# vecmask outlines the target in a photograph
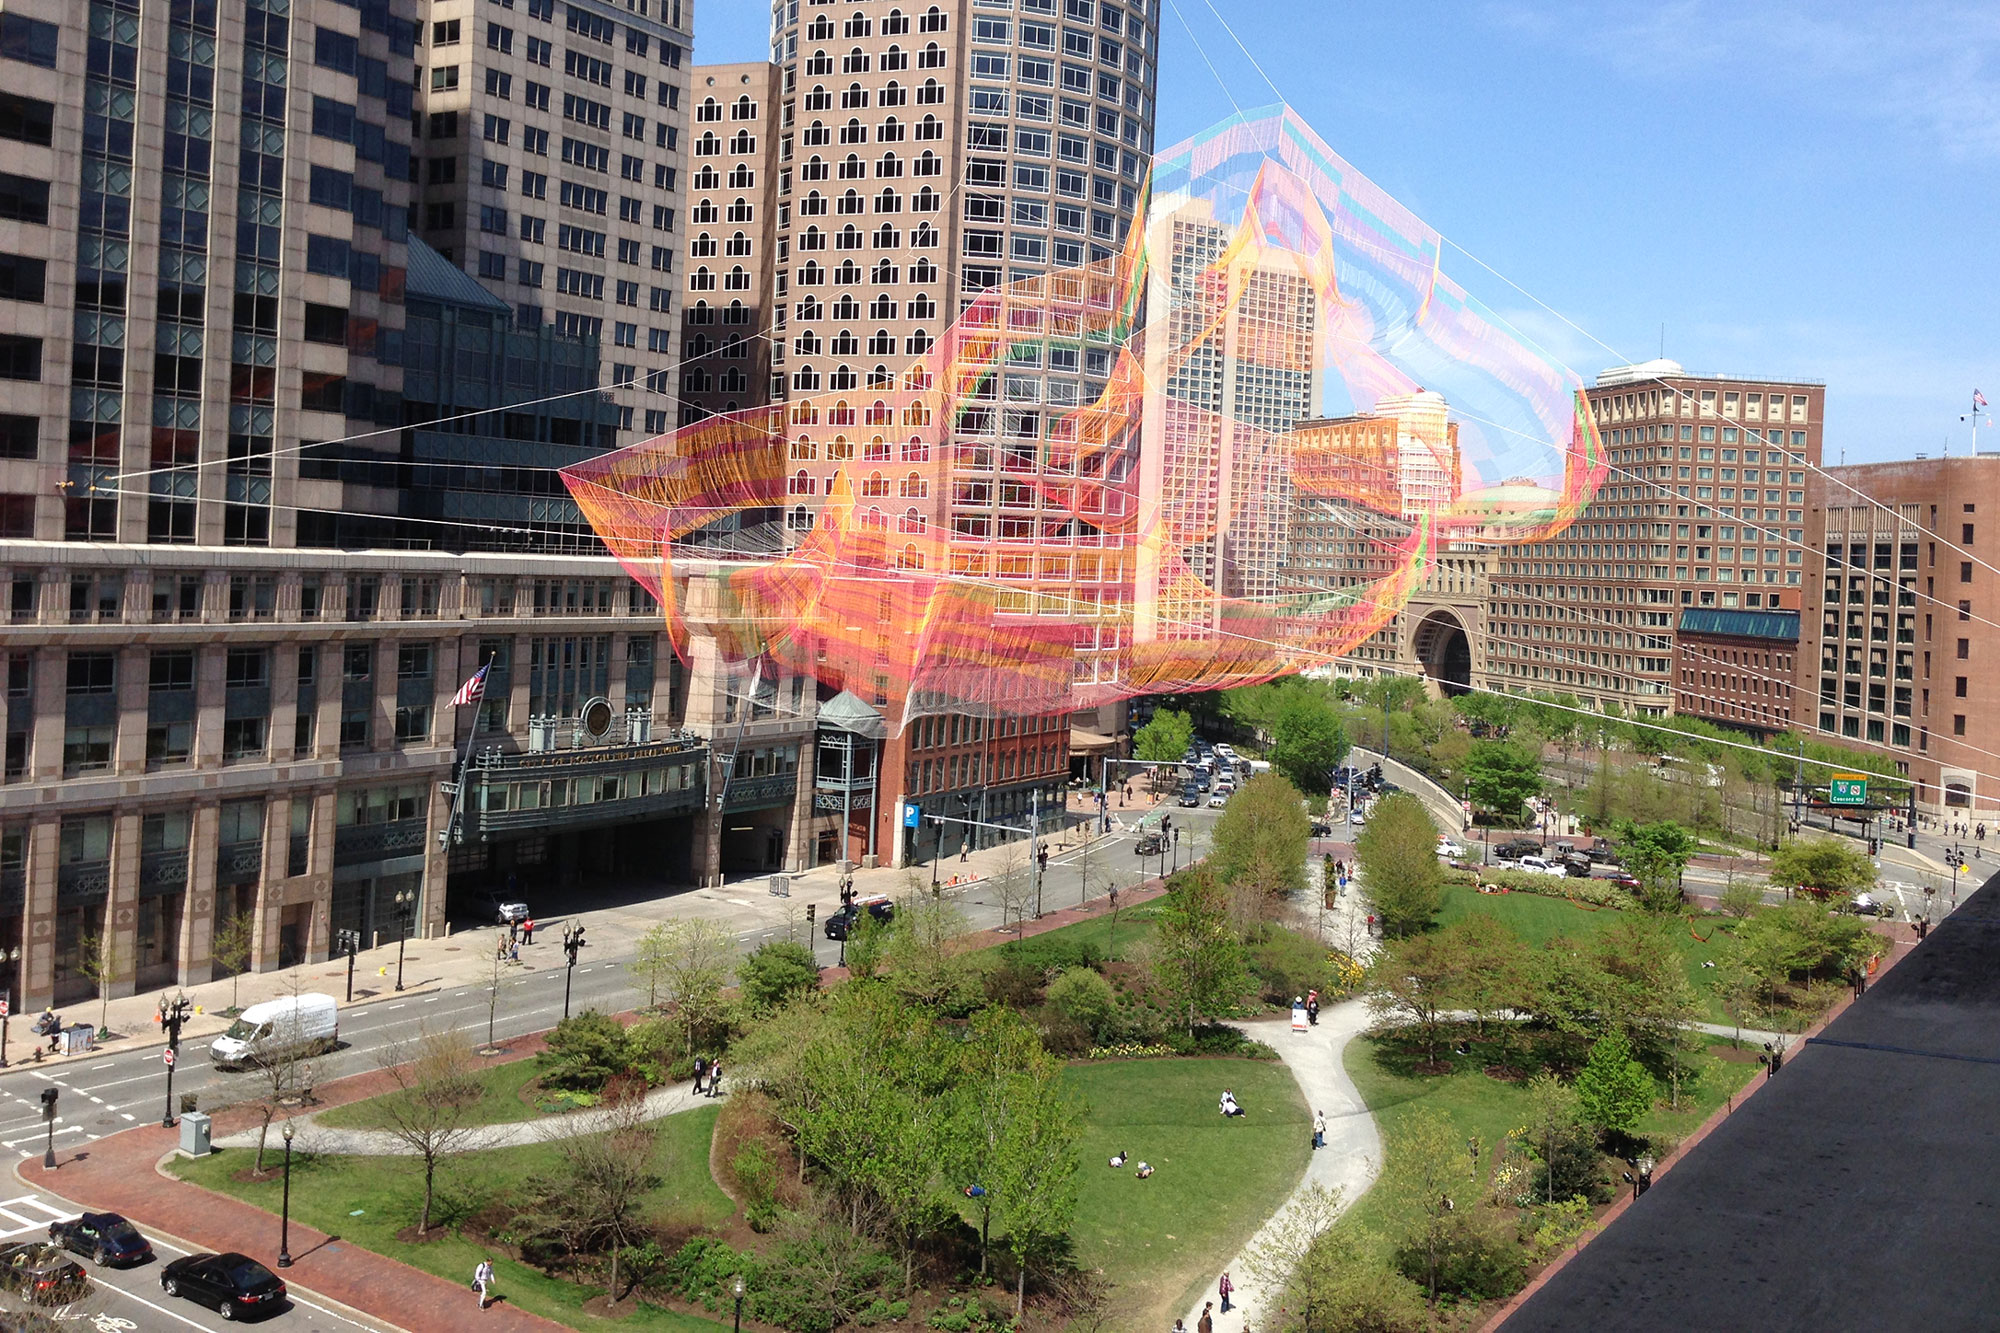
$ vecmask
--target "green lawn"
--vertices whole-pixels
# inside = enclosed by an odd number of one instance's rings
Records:
[[[1080,947],[1085,944],[1094,945],[1107,959],[1123,959],[1141,942],[1151,937],[1160,900],[1156,899],[1143,904],[1120,909],[1115,930],[1109,913],[1036,935],[997,946],[1003,955],[1013,952],[1033,954],[1039,946],[1043,948]]]
[[[1075,1232],[1077,1257],[1087,1267],[1101,1267],[1118,1288],[1113,1299],[1117,1329],[1165,1329],[1289,1193],[1302,1173],[1310,1150],[1308,1113],[1295,1082],[1282,1062],[1233,1059],[1157,1059],[1071,1065],[1065,1078],[1089,1102],[1080,1147],[1082,1161]],[[1216,1111],[1217,1098],[1225,1087],[1235,1092],[1247,1115],[1225,1121]],[[1129,1151],[1133,1163],[1118,1171],[1107,1167],[1111,1155]],[[1152,1178],[1138,1180],[1133,1169],[1142,1158],[1157,1169]]]
[[[586,1299],[601,1293],[553,1278],[460,1236],[457,1232],[419,1246],[397,1240],[397,1232],[415,1223],[421,1203],[421,1174],[410,1160],[388,1157],[315,1157],[295,1160],[291,1211],[303,1222],[341,1240],[464,1285],[482,1255],[495,1260],[498,1293],[522,1309],[579,1329],[603,1323],[581,1309]],[[735,1210],[709,1173],[709,1149],[719,1108],[705,1107],[667,1117],[662,1121],[667,1167],[662,1185],[648,1196],[648,1209],[656,1219],[709,1224],[725,1221]],[[442,1167],[439,1194],[455,1217],[475,1213],[502,1200],[507,1188],[535,1173],[555,1167],[554,1149],[542,1144],[491,1151]],[[250,1150],[221,1150],[206,1159],[175,1159],[168,1168],[180,1178],[276,1212],[280,1201],[280,1182],[245,1184],[231,1178],[253,1160]],[[653,1333],[712,1333],[724,1324],[643,1307],[619,1321],[624,1326]]]
[[[538,1062],[530,1058],[482,1067],[477,1076],[481,1089],[481,1099],[467,1110],[466,1123],[478,1125],[513,1123],[536,1118],[541,1112],[520,1098],[520,1092],[539,1072]],[[348,1129],[382,1129],[387,1125],[382,1109],[382,1098],[376,1097],[334,1108],[319,1114],[315,1120],[330,1127]]]
[[[1445,926],[1478,912],[1504,922],[1533,947],[1538,947],[1554,936],[1565,935],[1578,940],[1588,939],[1627,914],[1618,910],[1583,907],[1564,899],[1526,893],[1482,894],[1465,885],[1447,885],[1439,923]],[[1704,916],[1690,927],[1684,921],[1676,938],[1690,982],[1706,1004],[1708,1022],[1729,1022],[1712,984],[1720,969],[1704,967],[1703,963],[1723,960],[1734,946],[1734,921]]]
[[[1432,1077],[1403,1076],[1385,1065],[1381,1041],[1362,1036],[1346,1047],[1345,1065],[1374,1116],[1385,1141],[1387,1161],[1382,1176],[1349,1212],[1347,1221],[1384,1250],[1413,1225],[1420,1213],[1413,1186],[1399,1171],[1398,1128],[1418,1108],[1433,1108],[1449,1116],[1460,1139],[1478,1138],[1482,1180],[1493,1166],[1493,1148],[1526,1120],[1528,1097],[1525,1084],[1501,1082],[1484,1074],[1483,1067],[1492,1057],[1475,1041],[1471,1055],[1453,1058],[1454,1073]],[[1759,1071],[1756,1064],[1725,1061],[1706,1054],[1701,1059],[1698,1084],[1682,1093],[1682,1111],[1665,1110],[1665,1087],[1654,1110],[1640,1126],[1640,1134],[1684,1138]],[[1708,1038],[1708,1047],[1728,1046],[1728,1038]]]

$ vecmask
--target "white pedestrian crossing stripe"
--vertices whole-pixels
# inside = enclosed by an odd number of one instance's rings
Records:
[[[9,1239],[32,1232],[38,1233],[45,1232],[52,1221],[72,1219],[80,1214],[59,1209],[34,1196],[23,1196],[14,1199],[0,1200],[0,1229],[0,1239]]]

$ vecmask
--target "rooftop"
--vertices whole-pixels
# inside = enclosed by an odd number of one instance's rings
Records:
[[[1699,1330],[1819,1331],[1875,1327],[1942,1332],[1994,1328],[2000,1290],[2000,1044],[2000,883],[1988,882],[1819,1036],[1792,1051],[1772,1082],[1727,1119],[1506,1321],[1504,1333],[1694,1333]]]

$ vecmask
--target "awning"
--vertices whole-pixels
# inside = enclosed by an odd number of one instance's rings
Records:
[[[1107,736],[1080,728],[1071,727],[1070,754],[1075,755],[1096,756],[1116,754],[1121,745],[1118,737]]]

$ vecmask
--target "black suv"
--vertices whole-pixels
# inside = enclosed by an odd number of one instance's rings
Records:
[[[879,923],[888,924],[894,917],[894,904],[889,898],[884,897],[864,900],[858,903],[844,906],[829,916],[825,923],[824,932],[827,939],[835,941],[847,940],[858,921],[861,913],[865,911]]]

